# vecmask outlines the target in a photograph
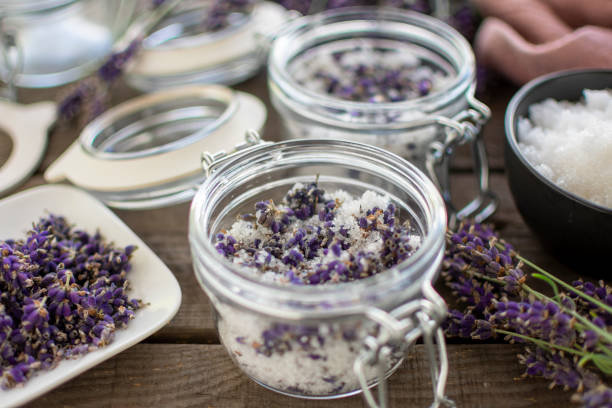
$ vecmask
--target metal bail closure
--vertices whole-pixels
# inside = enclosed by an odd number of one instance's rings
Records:
[[[440,191],[448,208],[449,220],[449,227],[454,228],[457,221],[467,218],[473,218],[479,223],[494,213],[498,206],[498,197],[490,190],[489,181],[489,167],[484,142],[481,131],[482,126],[487,122],[491,115],[490,110],[487,106],[470,95],[467,96],[468,109],[461,112],[452,118],[439,122],[445,129],[445,140],[432,143],[426,158],[426,167],[429,175]],[[472,201],[458,211],[454,204],[451,194],[449,171],[452,157],[457,147],[466,143],[470,143],[472,154],[473,167],[477,180],[477,195]]]
[[[234,147],[233,151],[227,153],[224,151],[219,151],[212,155],[209,151],[202,153],[201,161],[202,169],[206,177],[208,177],[221,165],[229,159],[241,154],[246,153],[261,145],[271,144],[271,142],[264,142],[261,138],[260,134],[254,129],[248,129],[245,135],[245,142],[239,144]]]
[[[422,286],[423,298],[411,301],[389,312],[376,308],[369,309],[366,314],[368,318],[379,325],[380,329],[378,336],[368,336],[364,341],[362,352],[356,360],[353,369],[360,383],[364,397],[369,407],[374,408],[388,408],[388,394],[385,371],[392,352],[391,344],[403,344],[403,350],[415,343],[419,336],[423,338],[426,349],[431,371],[433,390],[433,401],[430,408],[445,407],[455,407],[455,403],[444,395],[448,373],[448,361],[444,336],[443,332],[440,326],[446,316],[447,311],[444,301],[428,281]],[[375,398],[366,374],[366,367],[374,365],[377,367],[378,398]]]
[[[252,95],[216,85],[193,85],[140,96],[119,105],[102,114],[84,128],[78,140],[45,171],[45,179],[51,183],[67,180],[97,196],[110,206],[126,209],[143,209],[161,207],[191,200],[198,186],[208,176],[202,171],[201,152],[206,151],[218,152],[235,150],[244,145],[244,134],[249,129],[261,129],[265,121],[266,111],[264,104]]]

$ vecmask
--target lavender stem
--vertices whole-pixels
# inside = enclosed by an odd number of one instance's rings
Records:
[[[532,342],[540,347],[547,348],[553,348],[573,354],[581,356],[586,356],[593,353],[589,353],[559,345],[554,344],[543,340],[521,334],[497,328],[493,330],[497,333],[519,338]]]
[[[609,306],[595,298],[575,288],[569,284],[551,274],[537,265],[520,255],[521,254],[516,253],[516,257],[524,263],[540,273],[544,275],[558,284],[571,291],[581,297],[591,302],[604,310],[612,315],[612,307]],[[507,249],[500,243],[495,244],[499,249],[503,250]]]
[[[554,303],[567,313],[571,315],[580,321],[585,326],[592,330],[598,334],[608,342],[612,344],[612,334],[611,334],[597,326],[577,312],[573,310],[566,307],[566,306],[552,298],[541,293],[533,289],[526,284],[522,284],[521,287],[541,300],[545,300]]]

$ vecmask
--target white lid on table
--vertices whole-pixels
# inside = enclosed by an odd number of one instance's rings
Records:
[[[189,200],[193,195],[197,186],[205,177],[201,163],[202,153],[207,152],[231,151],[244,140],[245,134],[249,129],[261,130],[267,115],[265,106],[258,98],[246,93],[234,91],[226,87],[215,85],[193,85],[144,95],[125,102],[107,111],[86,126],[79,137],[45,172],[44,177],[48,182],[58,182],[66,180],[96,195],[111,206],[130,209],[155,208]]]

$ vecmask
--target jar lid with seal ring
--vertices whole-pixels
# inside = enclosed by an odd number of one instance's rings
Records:
[[[282,142],[256,144],[233,154],[205,154],[203,166],[208,176],[196,194],[190,210],[189,236],[196,277],[213,305],[221,341],[236,364],[251,378],[264,387],[289,396],[312,399],[332,399],[362,393],[370,407],[387,407],[386,379],[399,367],[408,349],[419,338],[423,338],[431,365],[434,406],[454,406],[444,393],[448,369],[444,338],[440,325],[446,315],[444,300],[432,289],[443,257],[446,227],[446,212],[442,198],[427,176],[401,157],[378,147],[345,140],[301,139]],[[381,260],[386,263],[374,274],[365,273],[367,269]],[[400,259],[395,256],[405,250],[407,241],[411,243],[410,253]],[[368,214],[355,225],[357,212]],[[349,252],[360,256],[359,260],[351,258]],[[378,399],[371,389],[377,385]],[[286,227],[275,225],[277,219]],[[373,254],[380,249],[384,256]],[[307,269],[314,263],[317,270]]]
[[[247,129],[261,129],[266,119],[266,110],[264,104],[252,95],[216,85],[191,85],[141,96],[120,104],[108,110],[87,125],[78,138],[45,172],[44,177],[49,182],[68,181],[90,192],[110,206],[125,209],[138,209],[155,208],[189,201],[205,177],[201,167],[201,155],[203,151],[218,151],[245,147],[242,141]]]
[[[427,173],[438,186],[447,204],[451,218],[474,217],[481,221],[496,210],[497,201],[489,187],[487,157],[480,129],[491,116],[487,106],[475,99],[475,58],[467,41],[455,30],[440,20],[415,12],[390,8],[357,7],[338,9],[296,19],[286,25],[277,35],[271,49],[268,67],[268,77],[271,100],[282,117],[286,137],[341,138],[379,146],[405,157]],[[456,209],[450,193],[449,169],[451,160],[458,145],[470,144],[478,191],[473,201],[463,208]]]
[[[194,83],[212,83],[230,85],[243,81],[257,73],[266,59],[270,38],[280,26],[288,20],[292,14],[280,5],[267,1],[239,1],[240,8],[233,12],[227,12],[213,21],[213,26],[207,22],[205,17],[215,13],[214,8],[219,1],[183,0],[172,13],[151,29],[149,34],[143,41],[141,50],[127,72],[126,79],[131,86],[144,91]]]

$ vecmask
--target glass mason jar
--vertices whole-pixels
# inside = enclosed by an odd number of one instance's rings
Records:
[[[46,181],[52,183],[68,181],[86,190],[111,207],[134,210],[157,208],[191,200],[205,177],[201,165],[201,152],[209,150],[214,151],[241,144],[248,129],[261,130],[266,118],[265,104],[252,95],[216,85],[189,85],[142,95],[115,106],[106,111],[86,125],[76,141],[56,160],[46,170],[44,176]]]
[[[490,116],[488,107],[475,99],[475,59],[468,43],[456,30],[441,21],[419,13],[388,8],[357,7],[338,9],[294,20],[280,32],[273,43],[268,64],[269,86],[272,102],[282,117],[286,136],[300,138],[339,138],[357,141],[382,147],[408,159],[429,175],[439,188],[452,215],[456,213],[451,197],[448,173],[451,159],[457,146],[468,143],[472,146],[473,164],[477,178],[478,194],[473,201],[457,213],[460,218],[470,216],[483,220],[496,209],[496,201],[488,186],[488,163],[480,129]],[[330,58],[348,52],[355,54],[370,52],[384,52],[395,60],[409,59],[444,76],[444,80],[427,95],[396,102],[366,102],[347,100],[329,94],[323,90],[314,90],[306,85],[311,73],[307,71],[316,58]],[[361,59],[367,66],[368,54],[362,54]]]
[[[101,60],[109,54],[115,41],[124,33],[132,19],[137,2],[136,0],[0,0],[0,46],[2,53],[0,60],[0,78],[4,81],[21,87],[34,88],[51,87],[74,81],[88,74],[100,64]]]
[[[256,143],[234,154],[205,155],[203,167],[208,176],[193,200],[190,213],[189,236],[196,277],[213,304],[220,339],[236,364],[251,378],[264,387],[286,395],[314,399],[332,399],[363,392],[369,403],[375,404],[370,388],[379,383],[379,399],[385,399],[385,379],[400,365],[406,348],[422,336],[430,350],[436,387],[435,400],[439,403],[445,402],[444,391],[447,369],[444,338],[439,325],[446,315],[445,303],[431,286],[438,273],[444,250],[446,213],[443,201],[432,182],[414,166],[394,154],[376,147],[350,141],[310,139],[273,143]],[[402,263],[369,279],[320,286],[278,285],[260,280],[243,273],[239,267],[218,254],[213,241],[218,231],[231,226],[238,216],[251,210],[255,202],[267,199],[279,200],[297,182],[308,183],[314,181],[316,176],[320,187],[328,191],[341,189],[356,196],[369,190],[389,196],[399,210],[399,220],[408,220],[422,241],[415,253]],[[436,357],[434,341],[438,346],[439,363]]]
[[[182,0],[172,13],[152,28],[150,34],[144,39],[142,49],[129,69],[126,78],[133,87],[145,91],[196,83],[210,83],[230,85],[244,81],[257,73],[265,62],[269,43],[268,39],[290,15],[281,5],[266,1],[256,1],[252,6],[230,13],[221,20],[218,16],[213,22],[219,25],[212,28],[202,18],[211,15],[211,9],[220,4],[215,0]]]

